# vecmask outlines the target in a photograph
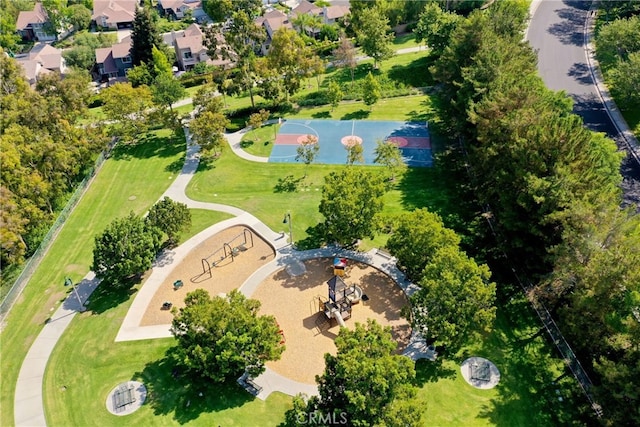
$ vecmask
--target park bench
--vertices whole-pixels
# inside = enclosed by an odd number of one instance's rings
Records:
[[[113,396],[114,400],[114,407],[117,411],[121,410],[128,405],[136,401],[133,390],[135,389],[127,385],[123,384],[116,390]]]

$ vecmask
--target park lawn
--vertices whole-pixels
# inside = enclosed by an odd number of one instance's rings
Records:
[[[519,294],[504,306],[499,306],[493,331],[471,339],[468,345],[460,350],[456,355],[435,363],[424,360],[417,362],[416,367],[419,389],[418,398],[424,403],[427,425],[444,426],[453,425],[476,426],[534,426],[578,425],[575,407],[584,403],[576,382],[570,374],[565,376],[565,366],[545,338],[544,331],[540,333],[541,325],[525,298]],[[466,383],[461,374],[460,365],[469,356],[485,357],[495,363],[501,374],[500,384],[489,390],[479,390]]]
[[[187,193],[193,199],[219,203],[235,206],[250,212],[276,232],[285,230],[287,226],[283,223],[284,213],[291,212],[294,240],[304,247],[313,247],[314,241],[301,242],[309,237],[309,229],[323,221],[323,217],[318,211],[324,177],[331,172],[347,167],[343,165],[328,165],[312,164],[307,167],[303,164],[263,163],[250,162],[239,158],[227,149],[222,156],[208,165],[202,165],[188,186]],[[416,208],[427,207],[432,211],[439,212],[455,209],[455,203],[450,201],[442,170],[438,168],[413,168],[384,196],[385,206],[383,215],[388,216]],[[352,166],[370,171],[380,171],[382,167],[374,166]],[[442,216],[448,216],[448,212],[443,212]],[[380,239],[387,239],[383,234]]]
[[[93,240],[114,218],[125,216],[131,211],[141,215],[153,204],[172,182],[183,163],[185,147],[184,138],[172,138],[170,131],[157,131],[153,137],[135,146],[118,146],[112,154],[112,158],[106,161],[76,208],[70,216],[7,318],[5,327],[2,333],[2,357],[0,362],[2,377],[0,388],[2,412],[0,425],[13,425],[13,403],[16,381],[20,367],[28,350],[48,317],[60,304],[70,290],[63,286],[65,276],[69,276],[76,282],[83,278],[89,271],[92,260]]]
[[[105,402],[110,391],[121,382],[132,380],[140,381],[147,387],[148,399],[138,411],[126,416],[126,425],[162,426],[181,425],[188,423],[195,426],[230,425],[248,425],[248,420],[259,420],[259,424],[275,426],[284,420],[284,413],[291,405],[291,397],[275,392],[265,401],[254,398],[236,384],[215,385],[205,381],[180,376],[176,378],[172,377],[173,367],[167,356],[176,341],[172,338],[123,342],[114,342],[115,336],[139,286],[137,285],[131,290],[93,295],[88,311],[79,315],[61,338],[49,362],[44,388],[48,424],[54,426],[121,426],[124,419],[108,412]]]
[[[242,138],[240,145],[247,153],[257,156],[265,157],[269,157],[272,149],[274,140],[279,128],[279,125],[275,123],[271,123],[263,126],[257,129],[253,129],[246,133]]]
[[[185,242],[190,238],[214,224],[233,217],[232,215],[222,212],[200,209],[189,209],[191,216],[191,225],[188,230],[181,233],[179,237],[178,244],[179,245]]]
[[[418,44],[415,40],[415,36],[414,33],[404,33],[396,36],[392,42],[393,48],[396,51],[402,49],[414,47],[418,46]]]

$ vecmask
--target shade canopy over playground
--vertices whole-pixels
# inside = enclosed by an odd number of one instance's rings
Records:
[[[363,149],[364,164],[374,164],[376,141],[383,141],[399,146],[406,164],[415,167],[431,166],[433,163],[428,125],[426,122],[412,122],[353,120],[344,121],[336,120],[286,120],[281,126],[268,162],[289,163],[296,163],[297,148],[310,135],[316,138],[319,150],[314,162],[326,164],[345,164],[347,160],[347,152],[346,147],[355,143],[360,144]]]

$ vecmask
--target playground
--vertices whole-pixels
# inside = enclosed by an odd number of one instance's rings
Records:
[[[261,283],[251,297],[262,301],[261,314],[275,315],[282,331],[286,349],[279,361],[269,362],[267,366],[285,377],[308,384],[315,384],[315,375],[323,374],[324,369],[324,353],[336,353],[334,341],[339,331],[339,322],[335,319],[327,316],[320,301],[329,302],[329,286],[327,282],[334,279],[333,258],[318,258],[305,261],[303,270],[287,268],[279,270]],[[408,321],[401,316],[401,309],[408,304],[405,294],[387,275],[368,265],[348,260],[346,271],[342,278],[348,287],[355,285],[362,290],[361,298],[351,306],[350,315],[343,320],[346,327],[353,329],[356,322],[365,323],[370,318],[385,326],[391,326],[393,338],[398,342],[398,352],[402,351],[408,344],[411,332]]]
[[[424,167],[433,165],[428,124],[423,122],[378,121],[367,120],[288,120],[282,123],[269,158],[269,162],[284,163],[296,163],[297,147],[310,135],[316,138],[320,148],[314,162],[325,164],[345,164],[347,160],[347,146],[354,144],[361,144],[363,149],[364,164],[374,165],[376,142],[380,140],[395,144],[399,147],[408,166],[417,167]]]
[[[274,249],[256,233],[244,226],[235,226],[226,229],[208,238],[191,250],[185,258],[177,264],[167,276],[154,295],[142,319],[140,326],[170,324],[173,319],[170,308],[176,307],[183,307],[186,294],[196,289],[205,289],[213,296],[239,288],[250,275],[261,266],[275,259]]]

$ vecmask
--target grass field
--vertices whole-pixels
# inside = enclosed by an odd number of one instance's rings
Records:
[[[69,276],[76,282],[87,274],[92,260],[93,238],[115,218],[127,215],[131,211],[141,215],[154,203],[170,184],[183,164],[185,146],[183,138],[171,138],[169,131],[162,131],[134,147],[117,147],[113,153],[112,158],[106,162],[66,223],[6,320],[6,325],[2,333],[2,358],[0,362],[2,375],[1,388],[2,411],[0,425],[13,425],[13,401],[16,381],[19,370],[26,353],[52,311],[56,309],[69,291],[63,284],[65,276]]]

